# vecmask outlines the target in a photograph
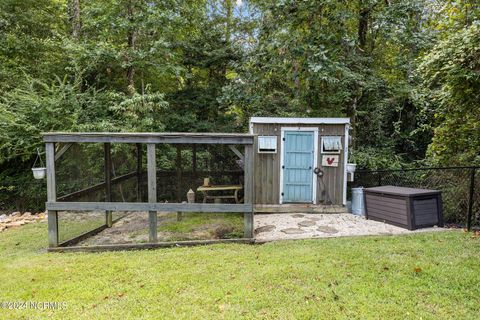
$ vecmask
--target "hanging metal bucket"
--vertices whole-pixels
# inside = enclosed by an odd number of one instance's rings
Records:
[[[40,179],[44,179],[46,175],[46,168],[44,167],[36,167],[38,168],[33,168],[31,169],[33,173],[34,178],[39,180]]]

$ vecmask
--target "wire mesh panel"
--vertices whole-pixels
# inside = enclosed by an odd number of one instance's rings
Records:
[[[157,231],[158,241],[163,242],[171,242],[195,240],[230,239],[243,238],[243,215],[236,213],[185,213],[157,212]],[[106,228],[100,232],[79,242],[79,245],[93,246],[111,244],[140,244],[149,242],[149,217],[147,212],[131,212],[123,216],[113,224],[112,228]]]
[[[56,162],[58,202],[86,202],[90,203],[107,202],[148,202],[147,149],[145,144],[99,143],[73,143],[69,147]],[[241,151],[243,146],[226,145],[178,144],[158,144],[156,148],[156,203],[243,203],[244,167]],[[58,228],[59,242],[69,245],[94,246],[100,245],[149,243],[151,230],[149,212],[111,212],[111,226],[109,226],[108,211],[97,211],[58,211]],[[165,242],[172,241],[226,239],[244,238],[244,218],[243,213],[157,212],[157,241]]]
[[[105,212],[91,211],[86,212],[70,211],[62,211],[58,213],[58,234],[60,243],[73,239],[93,230],[105,225]]]
[[[358,171],[355,174],[355,181],[351,183],[351,187],[372,187],[386,185],[441,190],[442,194],[444,217],[445,222],[465,225],[469,209],[470,201],[472,202],[472,222],[477,225],[480,225],[480,171],[478,168],[462,167],[453,167],[451,168],[425,168],[398,170]],[[472,172],[475,172],[475,178],[473,186],[471,182]],[[471,200],[470,193],[473,187],[473,196]]]

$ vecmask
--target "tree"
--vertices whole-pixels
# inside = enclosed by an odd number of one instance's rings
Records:
[[[424,57],[419,69],[424,81],[423,84],[426,88],[425,97],[430,102],[426,104],[427,112],[434,113],[434,134],[432,142],[428,149],[428,154],[434,162],[442,165],[475,164],[480,164],[480,109],[478,105],[480,98],[480,50],[480,25],[472,25],[440,42]]]

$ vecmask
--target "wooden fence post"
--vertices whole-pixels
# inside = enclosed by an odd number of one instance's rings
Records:
[[[106,202],[111,202],[112,200],[111,184],[112,176],[112,171],[111,148],[111,143],[104,143],[104,169],[105,191],[105,198]],[[105,217],[106,225],[109,229],[112,225],[112,212],[108,210],[105,213]]]
[[[156,183],[157,185],[156,176],[156,163],[155,144],[148,143],[147,146],[147,164],[148,186],[148,203],[157,203],[157,194]],[[157,211],[149,211],[149,242],[153,243],[157,242]]]
[[[253,149],[253,145],[245,145],[245,149],[244,180],[244,204],[252,204],[252,211],[244,213],[244,238],[254,238],[254,216],[253,209],[254,197],[253,184],[254,174]]]
[[[177,183],[177,191],[176,189],[177,197],[177,203],[181,203],[181,199],[182,195],[181,193],[182,185],[182,160],[181,145],[177,145],[176,150],[176,163]],[[177,221],[181,221],[183,217],[182,212],[177,212]]]
[[[194,186],[197,180],[197,148],[196,144],[193,144],[192,147],[192,175],[191,184]]]
[[[46,149],[45,147],[46,157],[47,181],[47,202],[56,202],[56,191],[55,168],[55,143],[46,143]],[[48,231],[49,247],[57,247],[59,243],[58,226],[58,212],[55,210],[48,210]]]
[[[136,145],[136,176],[137,184],[136,188],[137,198],[137,202],[142,202],[142,186],[143,182],[142,163],[142,145],[138,143]]]

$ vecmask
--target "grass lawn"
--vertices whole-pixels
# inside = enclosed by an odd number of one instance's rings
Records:
[[[0,309],[0,319],[48,318],[53,319],[183,319],[247,318],[284,319],[348,319],[352,318],[397,319],[478,319],[480,307],[480,239],[459,231],[418,234],[406,236],[364,237],[281,242],[258,245],[227,244],[187,248],[173,248],[148,251],[95,253],[46,253],[47,228],[45,223],[37,223],[0,233],[0,302],[36,301],[66,302],[66,310],[14,310]]]

